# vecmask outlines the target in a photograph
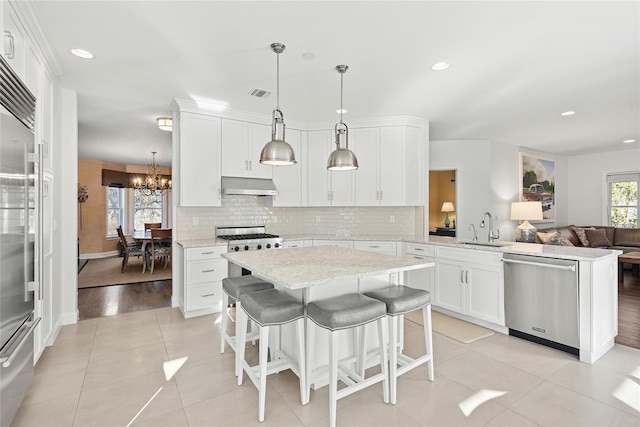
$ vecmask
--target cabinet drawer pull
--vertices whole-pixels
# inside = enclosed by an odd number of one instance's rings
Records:
[[[209,293],[211,294],[204,294],[200,296],[202,297],[208,297],[215,296],[215,294],[213,293]]]
[[[200,272],[205,273],[213,272],[216,270],[214,269],[209,269],[207,270],[203,270]]]
[[[201,255],[206,255],[215,254],[215,252],[213,251],[209,251],[207,252],[201,252]]]
[[[294,244],[293,245],[289,245],[289,247],[294,248],[298,247],[300,245]]]
[[[424,251],[424,248],[415,247],[414,250],[419,251]]]
[[[370,248],[380,248],[380,246],[378,245],[369,245]]]

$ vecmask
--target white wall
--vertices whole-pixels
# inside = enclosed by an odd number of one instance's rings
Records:
[[[456,212],[458,237],[462,239],[472,239],[473,232],[468,230],[469,224],[475,224],[479,239],[485,242],[488,238],[488,230],[478,228],[483,212],[490,212],[494,218],[494,229],[500,230],[500,240],[515,241],[515,228],[518,222],[510,220],[510,203],[518,200],[521,179],[519,170],[520,152],[539,155],[544,158],[556,161],[556,194],[560,195],[556,202],[556,220],[552,222],[535,224],[540,228],[566,224],[567,216],[568,173],[566,157],[530,150],[526,148],[488,140],[459,140],[455,141],[430,141],[430,170],[456,169]]]
[[[579,225],[606,225],[607,221],[606,204],[606,184],[605,177],[607,173],[640,171],[640,147],[635,147],[628,150],[624,150],[572,156],[568,158],[568,169],[569,173],[568,186],[568,223]]]

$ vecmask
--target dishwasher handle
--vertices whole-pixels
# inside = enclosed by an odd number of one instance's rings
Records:
[[[564,266],[545,263],[541,263],[528,261],[524,261],[511,259],[503,259],[504,264],[505,263],[517,264],[530,265],[540,267],[549,268],[568,271],[576,271],[576,266],[574,265]]]

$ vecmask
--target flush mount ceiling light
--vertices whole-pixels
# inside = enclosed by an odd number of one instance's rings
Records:
[[[272,116],[272,139],[262,148],[260,159],[261,164],[276,166],[284,166],[296,164],[295,156],[293,148],[285,141],[285,132],[286,126],[284,122],[283,114],[279,107],[279,56],[285,49],[285,45],[280,43],[273,43],[270,47],[277,55],[277,98],[276,107],[273,111]]]
[[[635,139],[627,139],[629,140],[624,140],[623,143],[627,144],[635,142]]]
[[[561,116],[570,116],[575,114],[575,111],[568,110],[570,111],[566,111],[562,113],[561,112]]]
[[[432,70],[436,71],[440,71],[445,70],[448,68],[449,68],[450,64],[446,62],[438,62],[432,66]]]
[[[348,147],[348,128],[342,119],[342,112],[345,111],[342,106],[343,94],[343,79],[344,73],[348,70],[348,66],[344,65],[339,65],[335,68],[340,74],[341,78],[340,101],[340,122],[335,125],[335,138],[336,148],[329,156],[326,169],[334,171],[345,171],[358,169],[358,162],[355,155]],[[344,140],[344,147],[342,143]]]
[[[157,124],[159,129],[165,131],[172,131],[172,118],[166,117],[160,117],[155,120],[157,120]]]
[[[78,57],[85,59],[93,59],[94,55],[90,52],[86,50],[78,48],[73,48],[72,50],[71,48],[71,53]]]

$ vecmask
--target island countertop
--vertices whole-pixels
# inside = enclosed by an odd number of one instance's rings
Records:
[[[275,250],[223,253],[222,257],[240,266],[249,270],[255,275],[277,285],[290,289],[302,289],[339,280],[370,277],[435,266],[433,262],[407,257],[402,257],[333,246],[317,246],[315,247],[287,248]]]

